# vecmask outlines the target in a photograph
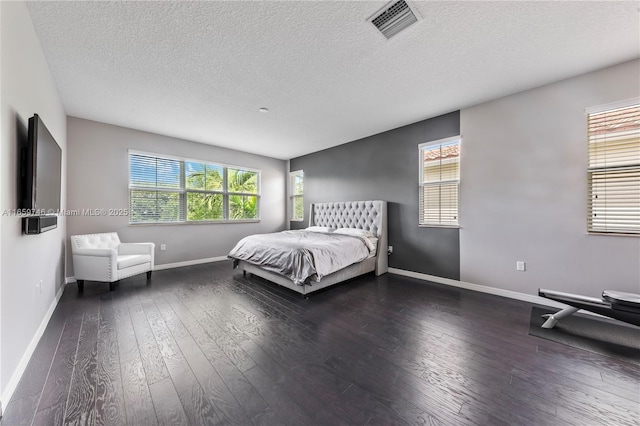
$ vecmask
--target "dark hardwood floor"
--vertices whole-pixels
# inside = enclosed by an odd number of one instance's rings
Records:
[[[74,284],[68,286],[3,417],[1,425],[56,425],[61,424],[130,425],[208,425],[223,424],[256,425],[405,425],[640,425],[640,366],[527,335],[531,304],[388,274],[378,277],[368,275],[312,295],[309,299],[255,277],[243,278],[241,273],[232,271],[230,261],[155,272],[149,283],[143,275],[124,280],[110,293],[108,284],[87,282],[82,294]]]

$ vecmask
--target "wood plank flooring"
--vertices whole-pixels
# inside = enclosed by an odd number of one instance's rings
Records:
[[[230,261],[203,265],[155,272],[149,283],[143,274],[125,280],[111,293],[107,284],[86,282],[84,294],[69,284],[0,423],[11,425],[312,425],[640,425],[640,366],[527,335],[531,304],[388,274],[377,278],[370,274],[312,295],[308,300],[282,287],[232,271]]]

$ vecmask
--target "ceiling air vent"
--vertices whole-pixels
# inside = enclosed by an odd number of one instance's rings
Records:
[[[405,0],[401,0],[390,3],[368,20],[388,39],[392,37],[418,21],[418,16],[416,14]]]

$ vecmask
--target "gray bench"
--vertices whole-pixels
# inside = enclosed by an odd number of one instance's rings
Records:
[[[543,289],[538,289],[538,295],[570,306],[554,314],[546,314],[542,317],[547,319],[541,328],[549,329],[555,327],[559,320],[573,314],[581,309],[589,311],[635,325],[640,327],[640,294],[628,293],[609,290],[603,291],[601,299]]]

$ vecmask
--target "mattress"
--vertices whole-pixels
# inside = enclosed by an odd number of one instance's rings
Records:
[[[297,285],[302,285],[309,280],[318,282],[325,276],[371,257],[376,248],[367,238],[361,236],[298,230],[248,236],[239,241],[229,254],[230,258],[247,262],[259,266],[263,269],[283,275]]]

